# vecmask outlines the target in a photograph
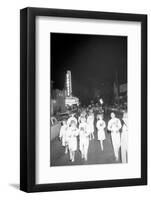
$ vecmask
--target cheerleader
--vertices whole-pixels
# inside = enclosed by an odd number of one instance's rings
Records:
[[[63,120],[62,125],[60,129],[59,137],[62,142],[62,146],[66,147],[65,148],[65,154],[69,153],[68,152],[68,139],[67,132],[68,134],[67,130],[68,128],[67,123],[68,122],[64,121]]]
[[[127,163],[127,159],[128,145],[128,122],[127,113],[126,111],[123,115],[123,123],[121,135],[121,153],[122,163]]]
[[[100,140],[100,143],[102,151],[103,151],[104,147],[103,149],[103,140],[105,140],[106,139],[105,134],[105,130],[104,129],[106,126],[106,124],[104,120],[103,121],[103,116],[101,113],[100,116],[99,114],[97,118],[98,120],[96,124],[96,127],[98,131],[98,140]]]
[[[73,121],[71,121],[70,127],[68,129],[68,143],[69,147],[70,159],[73,163],[75,159],[75,152],[77,149],[77,137],[79,133],[77,127],[76,128],[76,123]]]
[[[81,117],[81,121],[79,125],[79,133],[80,147],[81,155],[82,159],[87,160],[88,154],[89,141],[89,137],[87,136],[89,136],[87,130],[87,126],[86,119],[85,117]]]
[[[115,117],[115,113],[112,112],[111,114],[111,118],[108,123],[108,130],[111,131],[111,135],[113,147],[114,153],[116,160],[116,162],[119,158],[119,154],[120,142],[120,131],[119,131],[121,128],[121,123],[119,119]]]
[[[93,139],[94,139],[94,116],[93,112],[89,112],[89,114],[87,118],[87,130],[89,134],[90,140]]]

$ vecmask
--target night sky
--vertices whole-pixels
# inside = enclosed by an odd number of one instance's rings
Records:
[[[51,66],[51,79],[54,83],[52,88],[59,89],[63,89],[65,85],[65,75],[67,70],[71,70],[72,78],[72,84],[73,94],[83,100],[90,98],[91,99],[94,95],[93,91],[97,89],[101,89],[102,85],[109,85],[112,87],[114,81],[117,73],[119,84],[127,82],[127,37],[117,36],[90,35],[80,34],[72,34],[54,33],[50,33],[50,44],[51,52],[50,50]]]

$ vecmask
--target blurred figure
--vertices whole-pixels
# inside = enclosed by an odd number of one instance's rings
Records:
[[[127,163],[128,159],[127,160],[128,146],[128,119],[127,112],[124,112],[123,115],[123,123],[121,135],[121,153],[122,163]]]
[[[81,117],[81,121],[79,125],[79,133],[80,147],[81,155],[82,159],[88,160],[87,159],[88,155],[89,139],[89,133],[87,131],[87,126],[86,119],[85,117]]]
[[[87,114],[85,110],[83,111],[82,111],[78,119],[78,123],[81,123],[81,118],[83,118],[83,116],[86,120],[86,114]]]
[[[65,154],[69,153],[68,152],[68,134],[67,136],[68,133],[67,128],[68,130],[67,122],[64,120],[62,123],[62,125],[60,129],[59,137],[62,142],[62,146],[66,147],[65,148]]]
[[[94,139],[94,115],[92,111],[90,112],[89,113],[87,119],[87,130],[89,134],[90,140],[93,139]]]
[[[98,131],[98,140],[100,140],[100,143],[102,151],[103,151],[104,147],[103,149],[103,140],[105,140],[106,139],[105,134],[105,130],[104,129],[106,126],[106,124],[104,120],[103,121],[103,116],[104,115],[100,114],[97,116],[97,120],[96,127]]]
[[[77,126],[77,120],[75,116],[74,115],[76,114],[72,113],[68,119],[67,122],[68,127],[70,127],[72,122],[74,122]]]
[[[102,97],[99,101],[101,106],[103,105],[103,102],[104,104]]]
[[[120,141],[120,131],[119,131],[121,128],[121,123],[119,119],[115,117],[115,113],[112,112],[111,114],[111,118],[108,123],[108,130],[111,131],[112,145],[113,143],[114,154],[117,161],[119,159],[119,155]]]
[[[69,147],[70,159],[73,163],[75,159],[75,152],[77,149],[77,139],[78,133],[79,135],[78,129],[75,122],[73,121],[71,121],[70,127],[68,129],[68,134],[67,132],[68,136],[68,143]]]

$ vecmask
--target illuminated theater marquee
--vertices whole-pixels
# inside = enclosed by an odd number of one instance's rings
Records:
[[[71,72],[69,69],[66,74],[66,93],[65,104],[70,106],[75,105],[79,105],[79,99],[76,97],[72,96],[72,83]]]

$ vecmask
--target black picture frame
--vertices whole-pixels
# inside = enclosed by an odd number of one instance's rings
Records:
[[[21,10],[20,13],[20,190],[27,192],[39,192],[48,191],[69,190],[82,189],[99,188],[114,187],[143,185],[147,185],[147,15],[139,14],[132,14],[118,13],[104,12],[84,11],[56,9],[40,8],[35,8],[29,7]],[[36,153],[35,146],[35,122],[35,103],[36,99],[35,90],[35,73],[36,69],[35,60],[35,20],[37,16],[49,16],[60,17],[77,18],[92,19],[115,20],[135,22],[141,22],[141,178],[124,179],[116,180],[106,180],[82,182],[61,183],[53,184],[36,184],[35,181],[36,172],[35,153]]]

